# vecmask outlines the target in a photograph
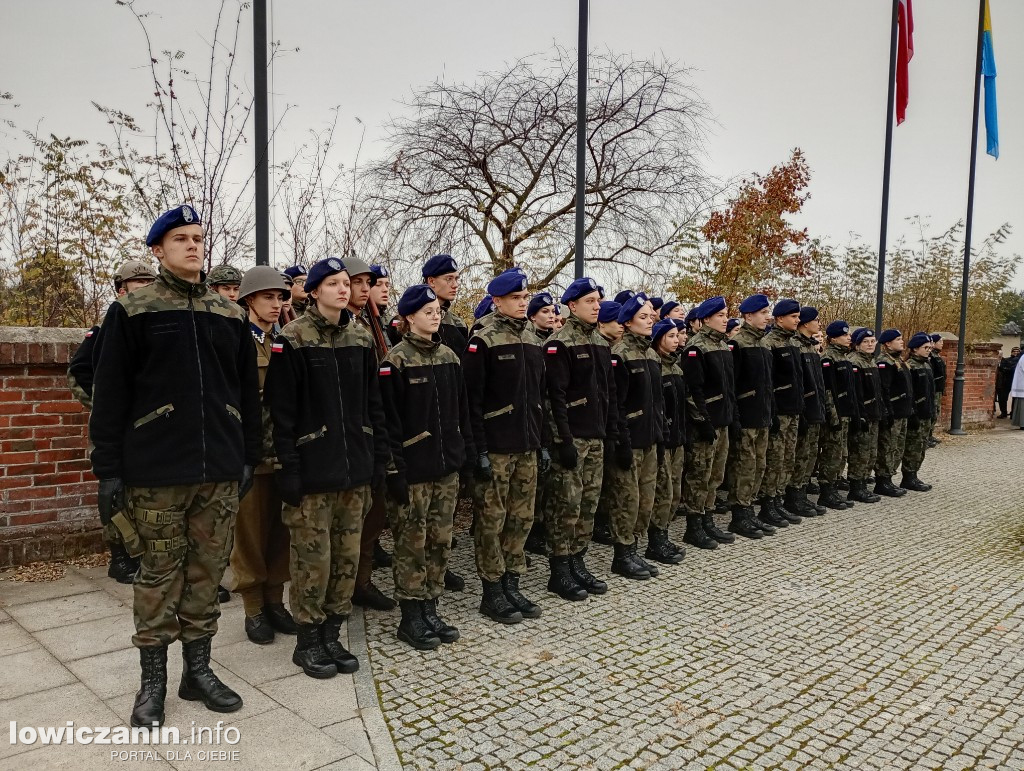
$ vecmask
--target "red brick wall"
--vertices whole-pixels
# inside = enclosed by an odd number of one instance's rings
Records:
[[[95,511],[96,486],[88,458],[87,426],[88,414],[67,389],[66,367],[86,330],[0,327],[0,568],[38,560],[55,559],[95,551],[101,547],[100,524]]]
[[[979,343],[965,345],[964,400],[963,404],[962,423],[964,427],[991,427],[994,422],[994,404],[996,369],[999,362],[1001,347],[998,343]],[[941,354],[947,363],[947,382],[943,400],[939,423],[945,429],[949,429],[957,355],[957,340],[946,340]]]

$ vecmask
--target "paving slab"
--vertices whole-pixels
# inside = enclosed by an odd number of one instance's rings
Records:
[[[100,619],[112,616],[123,616],[131,613],[131,605],[116,599],[105,591],[98,590],[10,606],[9,614],[28,631],[36,632],[57,627],[66,627],[78,623]]]
[[[46,690],[76,682],[75,676],[47,651],[40,646],[39,648],[3,657],[3,663],[0,667],[0,699],[11,699],[24,695]]]

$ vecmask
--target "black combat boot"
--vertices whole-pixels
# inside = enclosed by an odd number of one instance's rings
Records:
[[[821,491],[818,500],[819,505],[835,510],[845,510],[851,507],[840,495],[831,483],[821,482]]]
[[[789,526],[789,522],[781,515],[775,506],[774,499],[770,496],[766,496],[760,500],[760,510],[757,515],[757,519],[766,524],[775,528],[785,528]],[[767,533],[762,526],[761,530]]]
[[[219,603],[225,603],[231,600],[231,594],[227,589],[222,586],[218,585],[218,590],[217,595]]]
[[[439,615],[437,611],[437,598],[419,601],[423,618],[426,623],[434,632],[443,643],[450,644],[458,640],[460,636],[459,630],[455,627],[446,623]]]
[[[162,725],[164,721],[164,708],[166,696],[167,674],[167,646],[139,648],[141,671],[141,686],[136,695],[130,722],[131,726],[149,728]]]
[[[648,545],[645,552],[645,557],[653,560],[662,564],[673,565],[681,563],[685,556],[679,553],[669,540],[667,530],[651,527],[648,531]]]
[[[542,556],[547,556],[547,549],[544,534],[544,525],[538,524],[535,520],[530,530],[524,546],[525,551],[534,554]]]
[[[874,493],[882,496],[896,498],[901,497],[906,494],[906,490],[902,488],[897,487],[893,484],[890,476],[884,476],[880,474],[876,474],[876,481],[874,487]]]
[[[705,512],[702,518],[703,531],[709,536],[720,543],[730,544],[735,542],[736,536],[729,532],[721,530],[716,524],[712,512]]]
[[[836,489],[845,492],[850,492],[850,483],[848,479],[840,477],[836,480],[835,485]]]
[[[919,479],[915,472],[905,472],[902,477],[901,488],[912,491],[921,492],[927,492],[932,489],[932,485],[925,483]]]
[[[244,620],[244,627],[247,638],[252,642],[259,645],[264,645],[272,643],[275,637],[275,630],[269,622],[265,615],[262,612],[253,616],[246,616]]]
[[[732,507],[732,517],[728,529],[731,533],[750,539],[760,539],[764,536],[764,532],[754,524],[754,513],[752,508],[736,505]]]
[[[328,654],[323,644],[319,624],[298,624],[296,646],[293,652],[292,660],[294,664],[302,668],[306,675],[318,679],[326,679],[335,676],[338,672],[337,666]]]
[[[641,580],[645,580],[651,578],[650,571],[642,567],[632,559],[631,550],[631,545],[618,543],[614,543],[614,555],[611,568],[612,572],[630,579]]]
[[[809,499],[808,495],[809,491],[809,485],[805,485],[800,488],[799,494],[803,503],[810,507],[814,510],[816,516],[824,516],[828,510],[823,506],[814,501]]]
[[[500,585],[505,597],[515,610],[519,611],[523,618],[534,619],[540,617],[542,612],[541,607],[534,603],[522,593],[519,587],[520,578],[519,574],[507,572],[502,577]]]
[[[660,572],[656,565],[651,564],[639,556],[638,539],[635,537],[633,542],[629,547],[630,558],[636,566],[643,570],[647,570],[652,578],[658,577]]]
[[[320,640],[328,657],[334,664],[339,673],[347,674],[356,672],[359,668],[359,663],[356,657],[340,644],[341,627],[346,620],[345,616],[333,614],[327,616],[324,622],[320,627]]]
[[[683,542],[701,549],[716,549],[719,542],[706,533],[703,526],[702,515],[687,513],[686,517],[687,523],[686,529],[683,538]]]
[[[787,486],[784,501],[784,508],[790,512],[804,518],[817,516],[817,512],[807,499],[802,499],[799,488]]]
[[[462,577],[450,570],[446,570],[444,578],[444,585],[446,590],[451,591],[458,591],[460,592],[465,590],[465,581]]]
[[[771,524],[761,519],[752,506],[748,506],[749,518],[754,527],[762,531],[765,536],[769,536],[773,535],[777,532],[777,528]]]
[[[802,518],[797,511],[790,509],[784,501],[782,496],[776,496],[773,498],[775,509],[781,517],[791,524],[797,524],[803,521]]]
[[[243,704],[241,697],[221,681],[210,667],[210,655],[212,639],[212,635],[182,644],[183,660],[183,670],[178,694],[181,699],[192,701],[202,701],[208,710],[218,712],[232,712],[241,708]]]
[[[601,595],[606,593],[608,589],[607,583],[597,578],[589,572],[585,564],[584,558],[588,549],[584,548],[583,550],[570,556],[570,571],[573,577],[579,585],[586,589],[589,594]]]
[[[863,503],[876,503],[881,500],[879,496],[867,490],[867,486],[865,480],[855,479],[849,479],[850,489],[848,495],[848,500]]]
[[[125,584],[132,584],[139,568],[139,560],[131,557],[121,543],[108,543],[110,558],[107,575],[118,583]]]
[[[401,620],[397,630],[397,638],[418,650],[434,650],[442,644],[439,637],[423,618],[420,601],[416,600],[400,600]]]
[[[284,607],[283,603],[265,604],[263,614],[270,625],[275,631],[283,634],[292,635],[297,634],[297,626],[290,612]]]
[[[388,568],[393,567],[393,557],[383,547],[378,539],[374,541],[373,546],[372,565],[373,569]]]
[[[579,601],[587,599],[588,594],[584,588],[578,584],[571,574],[568,556],[553,556],[549,558],[550,576],[547,586],[547,591],[554,593],[563,599],[570,601]]]
[[[502,581],[488,581],[482,578],[482,599],[480,607],[480,613],[499,623],[508,625],[521,623],[523,619],[522,613],[509,601],[503,590]]]
[[[352,603],[361,607],[382,611],[390,611],[395,609],[396,605],[395,601],[381,592],[370,580],[365,586],[355,586],[352,598]]]
[[[614,540],[608,522],[595,521],[594,529],[592,535],[591,540],[596,543],[607,545],[614,545]]]
[[[818,482],[812,480],[807,484],[806,489],[806,493],[814,495],[819,495],[821,491],[820,486]]]

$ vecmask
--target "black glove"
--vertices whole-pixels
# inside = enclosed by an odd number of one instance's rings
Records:
[[[409,487],[405,475],[401,473],[391,473],[386,476],[386,482],[387,492],[393,500],[403,506],[407,506],[410,502],[409,493]]]
[[[730,424],[729,431],[730,442],[737,443],[740,441],[742,434],[742,424],[737,420]]]
[[[886,429],[891,429],[894,424],[894,419],[892,416],[888,416],[882,421]]]
[[[664,443],[658,443],[656,448],[657,456],[657,462],[659,467],[664,463],[665,457],[665,447]]]
[[[247,464],[243,466],[243,471],[241,480],[239,484],[238,493],[239,501],[252,489],[254,482],[254,467]]]
[[[279,495],[283,502],[294,507],[300,507],[303,495],[300,476],[296,474],[279,471],[276,475],[276,484]]]
[[[555,445],[555,451],[559,464],[566,469],[575,469],[578,463],[578,454],[574,444],[571,440],[565,441]]]
[[[625,443],[618,443],[615,449],[615,460],[620,469],[624,471],[628,470],[632,467],[633,461],[633,451],[629,444]]]
[[[108,478],[99,480],[98,491],[98,508],[101,521],[105,526],[110,523],[114,515],[123,510],[125,506],[124,483],[121,478]]]
[[[703,420],[695,423],[695,427],[700,440],[709,443],[714,443],[717,439],[717,431],[708,420]]]
[[[474,471],[476,478],[480,481],[489,481],[493,477],[491,464],[487,452],[479,453]]]
[[[538,476],[544,477],[550,470],[552,462],[551,456],[549,450],[543,447],[538,450]]]
[[[370,483],[371,491],[375,494],[381,494],[385,489],[386,483],[387,471],[385,466],[379,466],[375,465],[371,477]]]
[[[781,427],[780,421],[778,415],[774,414],[771,419],[770,428],[769,430],[771,435],[777,435],[780,433]]]
[[[834,433],[840,432],[842,427],[841,419],[838,419],[834,422],[829,422],[829,430]]]
[[[809,423],[802,416],[798,422],[798,436],[805,436],[807,433],[809,427]]]

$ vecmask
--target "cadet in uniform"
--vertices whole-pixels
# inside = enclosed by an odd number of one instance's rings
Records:
[[[611,359],[599,356],[595,341],[603,291],[592,278],[584,277],[573,281],[560,298],[570,312],[565,326],[548,339],[544,346],[548,397],[553,425],[553,460],[549,483],[549,507],[546,513],[548,538],[551,549],[548,590],[567,600],[581,600],[592,594],[605,594],[608,584],[589,573],[584,559],[594,528],[594,518],[601,494],[605,444],[615,392],[611,371]]]
[[[659,574],[658,569],[638,556],[638,540],[649,528],[656,487],[659,458],[664,452],[664,414],[660,356],[651,347],[650,335],[657,315],[645,294],[637,293],[622,305],[618,318],[625,330],[621,340],[612,347],[612,370],[614,374],[620,429],[617,435],[610,481],[611,532],[614,539],[613,572],[631,579],[646,579]]]
[[[848,466],[849,487],[848,500],[866,503],[877,503],[881,498],[867,489],[867,478],[874,469],[878,447],[878,424],[887,414],[883,399],[878,370],[874,357],[876,341],[873,329],[861,328],[853,332],[851,337],[852,349],[849,359],[853,366],[857,384],[858,412],[859,416],[856,420],[856,431],[852,418],[849,437]]]
[[[659,315],[660,319],[669,319],[682,321],[685,319],[686,311],[677,301],[668,301],[662,305],[659,311]]]
[[[511,624],[539,616],[542,610],[519,591],[519,579],[526,569],[524,546],[532,521],[538,471],[537,452],[543,444],[544,361],[535,336],[525,327],[528,302],[527,280],[520,269],[513,268],[494,278],[486,287],[495,304],[494,321],[471,337],[463,358],[474,444],[477,454],[475,476],[484,483],[483,506],[475,525],[476,566],[484,587],[480,612],[498,623]]]
[[[262,408],[262,461],[255,471],[252,493],[240,501],[230,562],[235,582],[234,591],[241,596],[245,614],[244,626],[247,638],[258,645],[273,642],[275,631],[293,636],[297,631],[294,620],[283,604],[284,585],[289,579],[289,533],[282,520],[282,504],[273,476],[277,466],[273,443],[272,426],[269,409]],[[261,394],[264,387],[275,337],[273,330],[284,300],[290,293],[280,273],[269,266],[257,266],[244,273],[239,290],[240,302],[247,310],[249,327],[255,349]]]
[[[289,276],[292,282],[291,291],[291,306],[295,317],[299,317],[304,313],[308,303],[308,296],[304,286],[308,272],[304,265],[298,264],[286,268],[283,272]]]
[[[551,294],[547,292],[540,292],[532,297],[527,310],[528,328],[532,330],[536,337],[536,342],[541,345],[552,336],[559,327],[557,323],[560,311]],[[528,552],[546,555],[544,539],[545,518],[549,515],[548,507],[550,473],[545,473],[538,476],[534,510],[534,519],[525,547]],[[551,464],[550,447],[542,447],[540,452],[544,457],[538,460],[542,467],[550,469]],[[545,415],[550,414],[547,405],[547,396],[545,393]]]
[[[663,409],[664,451],[660,453],[655,498],[648,535],[648,545],[644,556],[664,564],[679,564],[683,559],[686,551],[669,540],[668,528],[681,502],[686,436],[685,416],[686,410],[686,391],[682,370],[675,355],[679,344],[679,327],[674,319],[666,318],[656,323],[652,330],[652,346],[661,358],[661,381]]]
[[[398,316],[408,329],[401,342],[389,352],[379,367],[379,379],[387,418],[392,461],[387,478],[389,518],[395,541],[393,568],[395,588],[402,615],[396,637],[417,649],[428,650],[459,639],[459,631],[438,616],[437,603],[442,594],[452,540],[453,520],[458,494],[458,473],[474,456],[466,391],[458,355],[442,343],[437,333],[442,313],[435,293],[426,284],[407,288],[398,304]]]
[[[390,333],[390,325],[386,323],[390,298],[390,292],[391,286],[390,273],[384,265],[372,264],[369,268],[376,278],[370,289],[369,301],[366,306],[368,321],[386,333],[382,336],[385,346],[389,349],[398,343],[402,337],[393,340]],[[392,558],[381,545],[379,536],[373,543],[372,564],[372,569],[393,567]],[[376,314],[372,313],[376,308]],[[398,319],[397,314],[394,320]]]
[[[611,484],[612,465],[615,461],[615,439],[619,432],[619,417],[617,407],[617,397],[613,400],[609,395],[608,417],[603,462],[601,491],[595,516],[592,538],[594,542],[609,545],[614,543],[610,528]],[[618,302],[605,300],[600,303],[596,333],[593,339],[595,351],[604,371],[611,373],[611,348],[623,335],[623,326],[617,322],[621,306]],[[613,372],[609,377],[610,389],[614,384]]]
[[[934,428],[941,411],[941,405],[947,381],[947,368],[945,360],[941,355],[943,344],[943,337],[937,333],[933,333],[930,337],[932,345],[929,362],[933,370],[935,394],[935,406],[931,432],[929,436],[928,447],[934,447],[941,441],[934,436]],[[1017,350],[1018,356],[1021,351]]]
[[[786,494],[792,490],[792,497],[803,516],[821,516],[827,509],[810,501],[807,496],[809,484],[817,462],[821,427],[825,419],[825,391],[820,351],[820,325],[817,308],[806,306],[800,309],[800,321],[795,338],[800,350],[803,369],[804,408],[799,428],[792,482]]]
[[[212,268],[206,279],[207,285],[216,292],[226,299],[232,302],[237,302],[239,298],[239,290],[242,277],[241,271],[230,265],[222,264]]]
[[[836,484],[846,462],[849,433],[854,422],[858,431],[860,424],[854,366],[849,359],[851,338],[849,326],[844,320],[836,320],[826,327],[827,344],[821,362],[823,381],[825,388],[825,403],[826,421],[821,430],[817,473],[820,489],[818,504],[829,508],[843,511],[854,504],[840,495]]]
[[[94,404],[90,421],[93,473],[100,479],[98,500],[101,519],[106,523],[126,506],[145,548],[134,586],[135,645],[140,651],[142,675],[131,718],[133,727],[161,724],[164,718],[167,648],[176,639],[183,641],[183,672],[178,694],[185,700],[202,700],[211,711],[230,712],[242,707],[242,699],[219,680],[210,667],[210,647],[220,613],[216,591],[228,561],[232,528],[240,497],[246,495],[261,455],[259,394],[254,350],[242,308],[209,291],[202,276],[204,234],[199,215],[186,204],[166,212],[154,223],[145,241],[161,264],[156,282],[120,298],[109,309],[101,329],[102,341],[95,373]]]
[[[773,409],[772,371],[773,361],[771,352],[762,344],[771,315],[769,299],[763,294],[754,294],[744,299],[738,308],[744,320],[737,332],[728,342],[728,347],[732,350],[739,429],[730,437],[727,476],[730,481],[728,501],[733,512],[728,530],[743,537],[755,539],[774,534],[777,527],[787,527],[788,523],[776,510],[770,499],[764,500],[759,514],[755,514],[753,505],[765,471]]]
[[[923,462],[928,444],[928,439],[934,421],[935,397],[934,374],[929,361],[932,343],[927,333],[919,332],[912,336],[908,344],[910,356],[907,362],[912,387],[913,413],[908,420],[907,433],[902,461],[902,477],[901,488],[924,493],[930,490],[931,486],[921,481],[917,475]]]
[[[390,452],[378,382],[376,356],[370,334],[352,319],[348,310],[349,278],[342,260],[332,257],[313,264],[304,283],[311,301],[302,316],[286,326],[273,344],[264,397],[272,416],[275,449],[281,468],[277,473],[278,491],[285,504],[283,518],[290,531],[290,609],[298,625],[298,638],[292,661],[310,677],[325,678],[358,669],[358,660],[340,645],[340,629],[350,610],[355,584],[363,521],[370,507],[372,492],[382,490]]]
[[[93,394],[94,368],[99,348],[100,326],[94,326],[88,332],[69,363],[67,377],[69,387],[76,399],[88,410],[92,410]],[[111,524],[105,524],[103,528],[104,541],[110,553],[110,561],[107,575],[122,584],[131,584],[139,567],[139,559],[130,555],[118,530]],[[115,271],[113,278],[116,296],[121,297],[135,290],[151,284],[157,277],[150,265],[138,260],[128,260]],[[133,551],[138,545],[133,544]]]
[[[898,329],[887,329],[877,337],[881,347],[876,355],[879,377],[886,414],[879,425],[878,446],[875,469],[874,493],[890,497],[900,497],[906,494],[906,489],[893,485],[892,478],[898,470],[903,456],[907,427],[907,420],[912,413],[910,373],[901,357],[904,347],[904,341]]]

